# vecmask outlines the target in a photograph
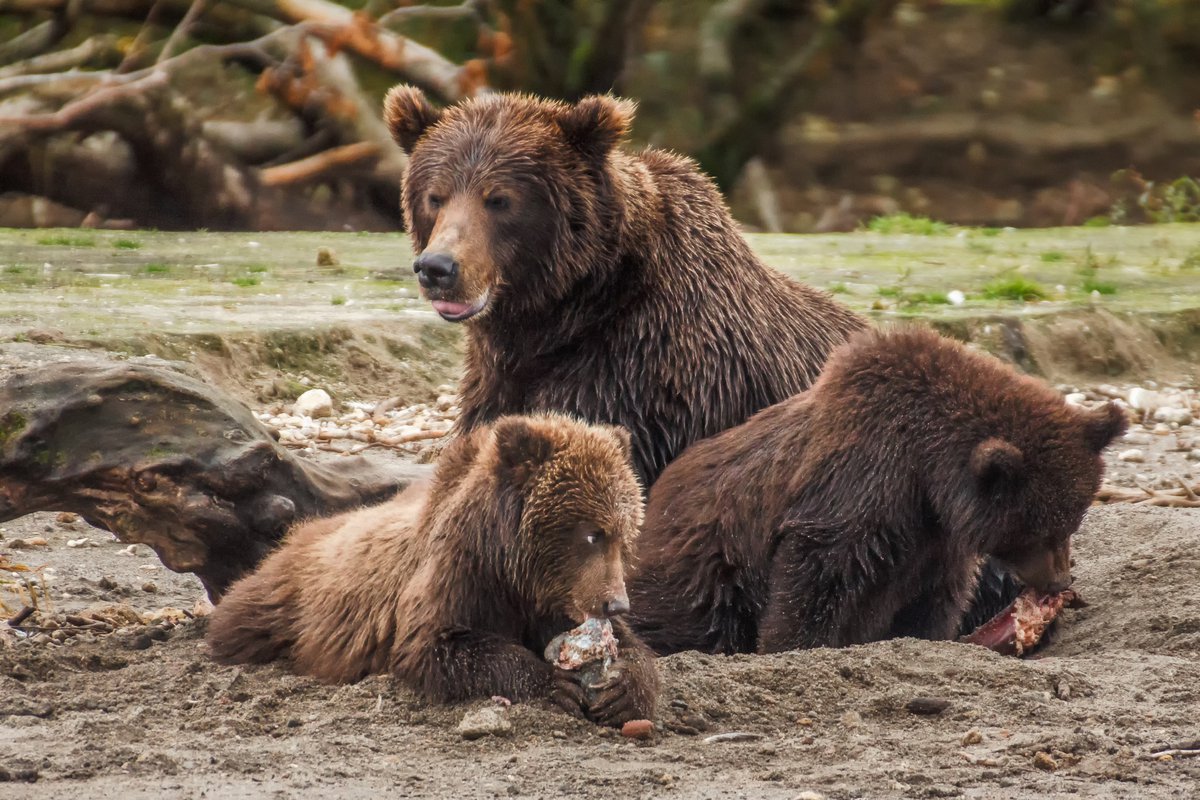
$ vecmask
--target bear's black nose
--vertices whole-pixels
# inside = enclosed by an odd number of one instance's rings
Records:
[[[424,253],[415,260],[413,267],[421,286],[427,289],[434,288],[447,289],[453,287],[457,279],[459,268],[458,262],[450,255],[443,253]]]
[[[612,617],[621,615],[627,613],[630,609],[627,598],[619,597],[604,602],[603,609],[605,617]]]

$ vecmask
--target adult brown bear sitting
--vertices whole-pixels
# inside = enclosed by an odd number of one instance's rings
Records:
[[[467,322],[468,347],[458,430],[467,430],[504,414],[558,410],[591,422],[620,424],[632,433],[635,469],[648,487],[687,445],[745,421],[753,413],[809,387],[832,349],[865,323],[822,292],[797,283],[764,265],[746,245],[714,184],[688,159],[652,148],[633,155],[617,147],[631,123],[633,105],[610,97],[591,97],[572,105],[520,95],[487,95],[437,111],[416,88],[397,87],[388,94],[384,116],[396,140],[411,156],[402,196],[422,291],[444,319]]]
[[[429,699],[446,701],[501,695],[515,701],[544,698],[606,725],[652,716],[658,684],[652,656],[619,618],[612,621],[620,648],[607,684],[586,696],[572,674],[549,665],[542,657],[548,641],[588,617],[616,617],[628,608],[622,572],[642,517],[641,491],[630,467],[627,433],[609,427],[590,427],[558,415],[505,418],[457,440],[441,457],[432,487],[414,486],[388,503],[298,525],[256,571],[235,584],[212,613],[207,637],[215,659],[236,663],[289,659],[297,671],[333,682],[355,681],[370,673],[388,672]]]
[[[995,556],[1035,590],[1060,591],[1070,583],[1070,540],[1098,488],[1104,468],[1099,452],[1126,428],[1125,416],[1114,404],[1089,412],[1068,405],[1057,391],[992,359],[927,330],[859,334],[834,354],[813,389],[759,413],[748,422],[691,447],[666,470],[651,492],[639,546],[639,569],[629,583],[635,630],[660,654],[690,649],[729,653],[847,645],[901,635],[944,640],[955,635],[974,589],[980,556]]]

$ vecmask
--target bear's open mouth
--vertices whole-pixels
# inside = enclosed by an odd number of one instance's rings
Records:
[[[437,299],[431,300],[431,304],[434,310],[446,321],[458,322],[467,320],[482,311],[488,303],[490,292],[486,291],[474,302],[469,304]]]

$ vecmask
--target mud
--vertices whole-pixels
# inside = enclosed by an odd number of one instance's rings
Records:
[[[293,675],[283,666],[221,668],[206,657],[203,619],[180,624],[142,651],[129,636],[79,637],[65,645],[23,641],[0,650],[0,770],[5,798],[182,797],[509,797],[797,797],[807,790],[828,797],[1189,797],[1200,777],[1200,758],[1152,759],[1150,754],[1195,743],[1200,687],[1200,511],[1112,506],[1093,508],[1077,540],[1077,586],[1092,605],[1066,614],[1056,639],[1035,660],[1019,661],[967,645],[902,640],[855,648],[727,658],[685,654],[660,660],[664,686],[654,739],[638,744],[534,704],[503,711],[513,727],[509,736],[466,741],[454,728],[471,706],[430,707],[381,676],[338,688]],[[16,554],[55,568],[53,597],[60,608],[119,601],[147,611],[167,604],[190,608],[200,591],[193,578],[166,573],[146,550],[132,557],[101,533],[36,514],[19,522],[46,537],[50,547]],[[916,697],[947,701],[946,710],[930,715],[908,710]],[[739,741],[705,743],[706,736],[735,732],[748,734]],[[84,535],[98,540],[95,547],[66,547]]]

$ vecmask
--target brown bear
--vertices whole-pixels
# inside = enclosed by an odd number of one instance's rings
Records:
[[[628,609],[623,572],[642,518],[642,492],[630,466],[628,434],[613,427],[588,426],[557,414],[532,417],[505,417],[456,440],[442,455],[431,485],[414,486],[385,504],[299,525],[255,572],[235,584],[212,614],[207,637],[214,658],[227,663],[263,662],[287,657],[297,671],[331,682],[355,681],[370,673],[390,673],[420,694],[438,702],[501,695],[517,702],[544,697],[575,713],[610,726],[652,715],[658,684],[652,655],[617,616]],[[587,699],[572,674],[549,665],[542,654],[550,639],[590,617],[611,617],[620,648],[607,684]]]
[[[757,411],[809,387],[831,350],[865,323],[825,293],[795,282],[764,265],[746,244],[713,182],[686,158],[652,148],[633,154],[618,147],[632,122],[633,104],[607,96],[592,96],[572,105],[515,94],[489,94],[438,111],[418,89],[400,86],[388,93],[384,119],[410,159],[402,194],[421,290],[444,319],[466,322],[468,344],[458,429],[464,431],[508,413],[559,410],[590,422],[621,424],[632,433],[635,469],[647,486],[691,443],[737,425]]]
[[[1069,542],[1099,486],[1104,466],[1100,453],[1127,426],[1123,413],[1114,404],[1089,412],[1072,406],[1044,383],[925,329],[861,333],[835,352],[813,389],[756,414],[749,422],[692,446],[665,471],[651,491],[639,545],[639,571],[629,579],[634,628],[659,654],[691,649],[727,653],[848,645],[901,635],[944,640],[955,634],[975,588],[981,557],[993,556],[1034,589],[1059,592],[1071,582]]]

